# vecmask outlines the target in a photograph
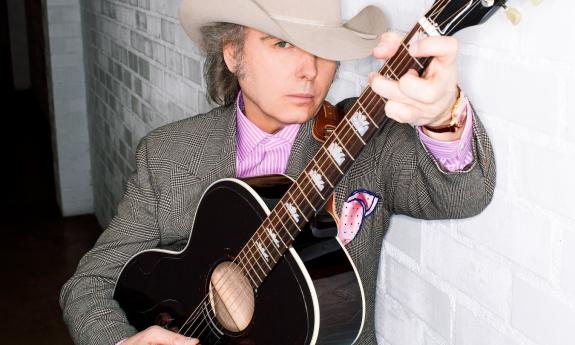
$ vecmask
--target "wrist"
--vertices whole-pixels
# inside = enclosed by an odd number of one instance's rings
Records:
[[[455,100],[449,110],[442,117],[443,120],[438,123],[435,123],[422,126],[425,134],[433,138],[440,140],[456,140],[461,136],[461,132],[466,122],[467,112],[467,99],[458,86],[457,88]]]

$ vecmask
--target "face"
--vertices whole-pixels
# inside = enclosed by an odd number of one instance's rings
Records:
[[[334,78],[337,62],[317,57],[287,42],[251,28],[246,28],[243,52],[238,64],[238,57],[234,55],[234,47],[230,45],[224,46],[224,55],[227,66],[234,73],[239,76],[239,83],[244,97],[245,115],[261,129],[269,133],[274,133],[289,124],[304,123],[314,116],[324,99]]]

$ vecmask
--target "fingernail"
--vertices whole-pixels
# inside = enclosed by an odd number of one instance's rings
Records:
[[[178,339],[175,341],[175,345],[189,345],[193,343],[197,340],[189,337],[187,338],[182,339]]]

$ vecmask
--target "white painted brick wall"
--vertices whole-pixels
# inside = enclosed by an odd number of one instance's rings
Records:
[[[524,0],[509,1],[523,11],[523,23],[518,27],[510,26],[502,12],[480,27],[472,28],[456,34],[461,43],[460,62],[460,82],[477,109],[494,143],[498,172],[496,195],[491,206],[479,216],[467,220],[427,222],[395,216],[385,240],[379,273],[376,315],[379,343],[389,345],[420,344],[459,344],[529,345],[572,344],[575,338],[575,204],[570,198],[575,192],[572,175],[575,168],[575,107],[571,98],[575,93],[575,47],[570,43],[575,34],[571,19],[575,9],[574,2],[548,0],[536,9]],[[90,124],[93,152],[96,209],[102,224],[107,223],[123,190],[124,179],[133,168],[133,151],[140,138],[152,128],[212,108],[206,101],[201,71],[201,55],[177,23],[178,0],[82,0]],[[433,0],[343,0],[343,16],[348,19],[367,4],[377,4],[388,13],[392,30],[406,32],[431,4]],[[327,99],[333,102],[358,94],[366,84],[367,73],[378,68],[380,62],[369,59],[343,63]],[[71,42],[71,54],[78,53]],[[51,0],[69,3],[74,0]]]
[[[485,123],[494,143],[498,172],[496,196],[488,209],[475,218],[457,221],[431,222],[401,220],[392,222],[382,256],[386,263],[387,273],[396,266],[394,259],[405,263],[410,268],[403,279],[413,279],[414,274],[446,293],[453,305],[445,319],[451,322],[451,332],[443,344],[520,344],[524,345],[573,344],[575,340],[575,205],[570,196],[574,193],[575,185],[571,176],[575,166],[575,106],[571,103],[575,91],[575,48],[569,43],[575,32],[570,19],[575,10],[573,2],[547,1],[535,9],[526,0],[513,4],[523,12],[523,23],[516,28],[509,25],[502,14],[498,14],[482,27],[472,28],[457,34],[461,44],[460,63],[460,81]],[[406,336],[398,337],[398,332],[421,339],[421,324],[428,322],[416,312],[421,306],[415,307],[391,297],[389,284],[380,284],[377,304],[378,334],[381,344],[422,344],[423,340],[415,341]],[[388,8],[416,7],[416,3],[382,0]],[[403,17],[397,22],[392,21],[392,29],[406,31]],[[421,228],[420,244],[414,244],[413,228]],[[419,262],[412,251],[419,246],[421,250]]]

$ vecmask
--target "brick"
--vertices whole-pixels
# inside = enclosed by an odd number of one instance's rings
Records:
[[[147,17],[146,13],[140,11],[136,11],[135,13],[136,19],[136,26],[139,30],[146,31],[147,29]]]
[[[451,319],[449,298],[446,293],[438,289],[390,257],[386,257],[386,284],[387,290],[390,295],[404,306],[413,312],[439,334],[445,338],[449,338],[450,321]]]
[[[564,37],[575,37],[575,27],[572,25],[565,25],[561,27],[561,34],[551,34],[546,30],[541,30],[540,25],[521,25],[518,29],[522,39],[520,41],[520,52],[525,56],[533,56],[545,58],[553,60],[567,62],[571,64],[575,64],[575,49],[556,49],[565,45]],[[538,23],[570,23],[575,12],[575,3],[571,1],[565,2],[554,2],[544,3],[540,6],[529,10],[530,18],[536,18]]]
[[[168,48],[165,49],[166,53],[166,65],[169,69],[177,74],[182,74],[182,55],[172,49]]]
[[[455,344],[460,345],[475,345],[480,338],[482,344],[497,345],[513,345],[517,344],[507,337],[507,336],[495,329],[486,322],[480,319],[464,307],[458,306],[456,310],[455,329]]]
[[[402,215],[394,215],[391,219],[390,227],[385,237],[385,240],[393,245],[409,256],[417,262],[420,262],[421,238],[421,221]]]
[[[398,303],[393,303],[390,296],[385,296],[387,301],[384,308],[383,315],[383,320],[380,325],[380,328],[382,328],[380,338],[384,337],[387,342],[391,344],[414,345],[423,345],[424,343],[423,339],[424,327],[423,322],[408,312]]]
[[[138,72],[141,77],[147,80],[150,80],[150,66],[149,62],[142,58],[139,58],[138,61]]]
[[[147,21],[148,27],[148,33],[154,38],[160,38],[161,36],[161,21],[160,17],[150,14],[149,13]]]
[[[459,231],[476,242],[485,245],[522,266],[548,279],[551,279],[552,237],[552,230],[549,225],[553,220],[547,214],[536,208],[530,207],[510,198],[508,193],[497,189],[492,202],[483,213],[478,216],[456,222]]]
[[[511,325],[532,340],[538,344],[553,345],[564,345],[570,343],[572,339],[575,339],[575,309],[570,308],[561,301],[551,296],[548,291],[542,290],[519,278],[513,279],[513,294],[511,320]]]
[[[575,105],[571,96],[575,94],[575,70],[572,70],[568,75],[567,79],[566,96],[564,100],[566,107],[565,112],[567,120],[567,127],[566,125],[567,133],[567,140],[571,142],[571,143],[575,143]]]
[[[460,61],[460,69],[464,72],[462,85],[472,101],[477,105],[481,114],[497,115],[499,119],[523,126],[532,130],[550,135],[556,135],[559,129],[558,118],[561,108],[561,90],[564,86],[564,75],[560,72],[551,70],[546,66],[540,66],[524,61],[502,61],[499,56],[493,57],[493,61],[486,58],[480,59],[474,56],[468,56],[462,55]],[[525,70],[529,70],[531,75],[537,75],[537,82],[531,83],[525,82]],[[519,101],[529,99],[545,99],[545,102],[529,102]],[[541,119],[541,114],[545,114],[547,126],[542,126]],[[513,97],[506,97],[504,101],[497,101],[502,99],[502,95],[510,95],[510,89]]]
[[[202,67],[200,63],[197,59],[186,57],[184,57],[183,72],[185,77],[200,86],[202,85]]]
[[[150,8],[150,0],[138,0],[138,6],[145,9],[149,10]]]
[[[571,171],[575,165],[575,152],[561,152],[559,147],[554,146],[550,148],[527,142],[522,142],[518,150],[518,181],[534,181],[531,183],[523,183],[517,187],[518,195],[536,204],[560,214],[571,219],[575,219],[575,207],[573,202],[571,196],[575,194],[575,179],[567,178],[567,172]]]
[[[561,284],[564,290],[571,294],[571,295],[575,296],[575,229],[575,225],[571,224],[569,228],[564,230],[562,263],[561,266]]]
[[[162,39],[170,43],[175,43],[175,24],[169,21],[162,18],[161,21],[161,35]]]
[[[426,228],[422,233],[422,261],[423,265],[454,286],[504,319],[509,313],[508,305],[511,291],[511,273],[505,265],[470,248],[456,241],[444,232],[431,228]]]

